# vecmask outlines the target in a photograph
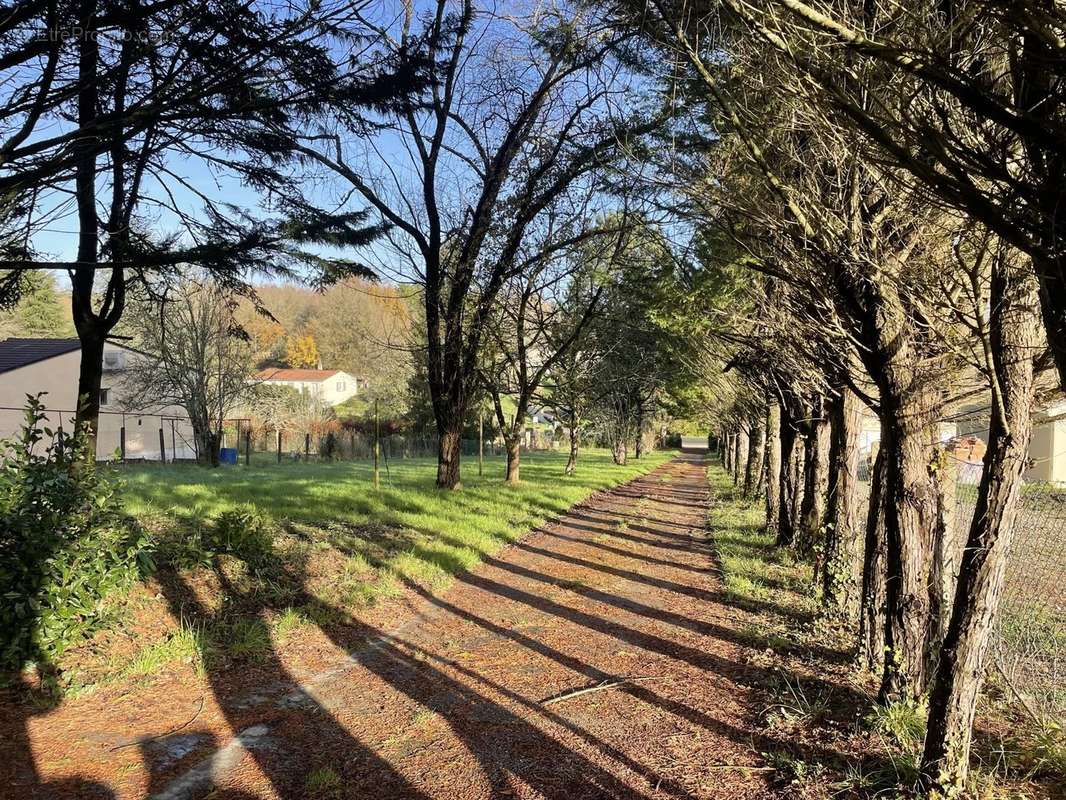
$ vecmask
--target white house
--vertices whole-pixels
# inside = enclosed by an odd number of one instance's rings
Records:
[[[0,341],[0,439],[19,432],[27,395],[45,394],[41,399],[49,411],[46,425],[51,428],[71,430],[78,400],[77,393],[81,354],[79,340],[75,338],[10,338]],[[119,343],[108,341],[105,345],[100,399],[101,409],[98,426],[97,457],[105,461],[121,450],[125,431],[125,451],[127,458],[159,460],[161,456],[160,430],[163,434],[162,454],[166,459],[195,457],[192,433],[184,410],[174,406],[131,411],[123,399],[121,375],[131,360],[146,357],[142,353]]]
[[[365,381],[340,370],[269,368],[260,371],[253,380],[261,384],[287,386],[295,389],[301,393],[308,394],[331,406],[336,406],[358,394],[360,387],[365,387]]]

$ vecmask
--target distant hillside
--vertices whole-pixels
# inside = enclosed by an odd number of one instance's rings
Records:
[[[350,411],[358,415],[367,400],[379,399],[383,414],[398,415],[406,411],[407,384],[413,370],[409,350],[412,335],[413,309],[418,305],[412,289],[351,279],[320,292],[294,284],[266,284],[255,287],[260,301],[275,319],[256,313],[250,303],[244,304],[239,313],[241,323],[252,337],[258,366],[317,367],[342,370],[366,379],[371,388]]]

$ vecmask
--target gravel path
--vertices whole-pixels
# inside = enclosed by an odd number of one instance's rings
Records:
[[[643,477],[594,497],[463,575],[439,598],[413,588],[388,614],[355,621],[285,646],[248,670],[111,689],[1,727],[6,740],[0,747],[0,796],[15,798],[127,797],[190,798],[518,798],[758,798],[771,796],[763,774],[732,767],[758,765],[741,645],[735,643],[738,614],[721,600],[716,570],[705,532],[708,499],[704,460],[686,454]],[[317,769],[321,784],[316,795],[308,781]]]

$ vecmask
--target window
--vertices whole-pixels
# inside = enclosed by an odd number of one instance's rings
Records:
[[[346,383],[343,381],[338,381],[336,385],[336,389],[338,392],[342,392],[346,390]]]
[[[101,406],[106,406],[109,402],[109,394],[110,390],[107,388],[103,388],[100,390],[99,401]]]

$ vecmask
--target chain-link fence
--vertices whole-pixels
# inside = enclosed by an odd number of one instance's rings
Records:
[[[1066,714],[1066,482],[1066,420],[1046,413],[1036,414],[1029,463],[1018,502],[1013,540],[989,664],[1003,690],[1035,713]],[[946,536],[953,550],[956,569],[973,519],[982,473],[990,410],[983,408],[948,417],[939,425],[943,455],[942,488],[955,494],[954,508],[945,507]],[[876,437],[869,437],[859,464],[861,519],[866,520],[872,463],[877,446]]]
[[[238,447],[238,460],[254,464],[320,461],[371,460],[374,456],[375,434],[349,430],[305,431],[294,429],[252,431],[239,428],[228,430],[222,446]],[[437,457],[438,441],[435,437],[393,433],[378,437],[380,458],[391,461],[404,459]],[[486,458],[501,455],[504,449],[493,440],[463,439],[461,445],[463,456],[477,456],[480,450]]]
[[[158,462],[191,461],[196,459],[197,449],[188,417],[167,413],[132,412],[101,410],[97,426],[96,456],[98,461],[149,461]],[[0,407],[0,440],[16,436],[24,424],[26,409],[21,407]],[[48,408],[42,426],[54,432],[73,432],[75,425],[75,410]]]

